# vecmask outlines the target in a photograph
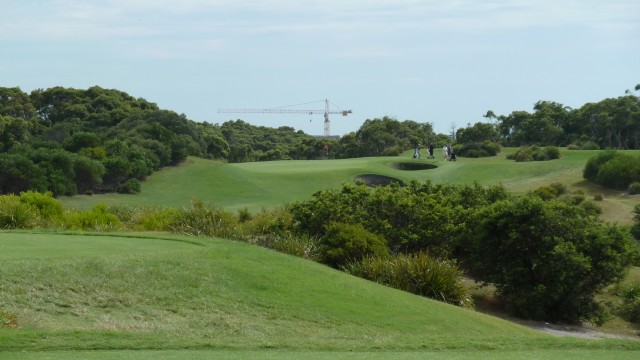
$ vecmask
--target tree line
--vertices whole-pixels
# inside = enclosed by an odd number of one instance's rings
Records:
[[[231,120],[220,125],[190,120],[185,115],[162,109],[155,104],[142,98],[135,98],[122,91],[94,87],[85,90],[59,87],[35,90],[28,94],[17,88],[0,88],[0,181],[0,193],[18,193],[25,190],[50,191],[55,195],[71,195],[98,192],[115,192],[134,193],[140,191],[140,182],[147,176],[165,166],[176,165],[191,156],[234,162],[245,162],[294,159],[299,160],[388,155],[396,155],[420,141],[434,135],[431,125],[408,121],[400,122],[391,118],[367,120],[360,130],[339,139],[321,139],[289,127],[272,128],[251,125],[241,120]]]
[[[457,136],[461,142],[473,140],[490,140],[499,141],[505,146],[527,146],[531,145],[546,146],[572,146],[576,148],[595,149],[640,149],[640,97],[628,89],[623,97],[610,98],[594,103],[588,103],[576,109],[551,101],[539,101],[534,105],[532,113],[524,111],[515,111],[507,115],[496,115],[491,109],[484,115],[491,123],[480,123],[457,131]],[[640,83],[634,87],[636,94],[640,89]]]
[[[69,195],[97,192],[138,192],[145,177],[165,166],[178,164],[190,156],[234,162],[285,160],[339,159],[372,156],[395,156],[420,144],[424,147],[430,144],[440,147],[455,140],[465,146],[463,156],[480,156],[495,155],[501,146],[545,145],[633,149],[640,148],[640,99],[630,92],[616,99],[608,99],[573,110],[554,102],[538,102],[531,114],[523,111],[497,116],[490,111],[485,115],[491,122],[471,125],[448,134],[435,134],[431,122],[401,121],[388,117],[367,119],[358,130],[339,138],[324,139],[309,135],[290,127],[271,128],[251,125],[239,119],[217,124],[189,120],[186,115],[159,108],[156,104],[121,91],[95,86],[85,90],[59,87],[35,90],[28,94],[17,88],[0,88],[0,169],[0,193],[18,193],[25,190],[50,191],[56,195]]]

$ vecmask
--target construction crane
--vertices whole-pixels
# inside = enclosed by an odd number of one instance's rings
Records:
[[[346,116],[352,112],[351,110],[347,110],[331,111],[329,107],[329,101],[325,98],[325,108],[322,110],[313,110],[291,109],[278,108],[260,109],[218,109],[218,113],[261,113],[284,114],[307,114],[311,115],[316,114],[324,114],[324,136],[329,138],[330,134],[330,125],[329,114],[341,114],[342,116]]]

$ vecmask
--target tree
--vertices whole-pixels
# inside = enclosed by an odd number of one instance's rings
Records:
[[[467,226],[470,230],[463,241],[470,273],[482,282],[495,284],[499,296],[515,316],[540,320],[576,322],[582,320],[602,321],[602,306],[594,300],[594,296],[610,284],[620,280],[636,255],[638,250],[631,240],[629,234],[615,226],[602,223],[579,207],[557,200],[543,201],[536,197],[530,196],[515,199],[503,200],[475,212]]]
[[[458,144],[481,143],[485,141],[498,142],[500,138],[499,134],[494,125],[487,123],[480,123],[480,122],[466,128],[459,128],[456,132],[456,137]]]
[[[31,189],[42,192],[46,191],[46,181],[43,173],[29,158],[22,154],[0,154],[0,180],[0,193],[5,194],[18,194],[23,191]]]

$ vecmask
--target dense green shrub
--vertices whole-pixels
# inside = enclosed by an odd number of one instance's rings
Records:
[[[544,157],[542,160],[543,161],[557,159],[561,158],[560,157],[560,152],[558,148],[554,146],[548,146],[543,149]]]
[[[542,148],[536,146],[526,147],[519,149],[516,153],[510,154],[506,158],[514,160],[517,162],[542,161],[546,161],[560,158],[560,152],[558,148],[554,146],[549,146]]]
[[[544,200],[549,200],[558,197],[562,195],[566,192],[566,187],[564,184],[556,182],[546,186],[543,186],[533,191],[533,193],[539,197]]]
[[[118,187],[118,191],[119,193],[130,194],[137,194],[141,192],[141,183],[138,179],[134,178],[131,178]]]
[[[509,196],[503,186],[483,187],[477,184],[469,185],[453,185],[441,184],[435,185],[428,181],[421,183],[414,181],[405,186],[394,184],[380,187],[370,188],[363,185],[346,184],[340,189],[325,190],[315,193],[311,200],[293,203],[289,208],[297,231],[320,237],[325,233],[325,224],[333,222],[356,223],[362,224],[368,231],[381,235],[386,239],[392,252],[414,252],[427,249],[432,256],[447,257],[455,250],[457,233],[464,228],[467,214],[475,208],[484,206]]]
[[[127,229],[137,231],[168,231],[171,223],[179,210],[171,208],[139,207],[117,206],[115,207],[109,207],[109,212],[117,217],[119,220]]]
[[[37,208],[29,204],[20,201],[20,197],[12,194],[0,196],[0,229],[29,229],[40,225],[42,221],[38,213]]]
[[[38,210],[38,212],[42,218],[50,220],[62,218],[63,210],[62,204],[58,200],[54,199],[51,192],[41,193],[30,191],[20,193],[20,202],[31,205]]]
[[[618,307],[617,312],[619,316],[628,321],[636,324],[640,324],[640,284],[636,283],[631,285],[624,287],[618,291],[617,295],[621,298],[622,304]]]
[[[601,214],[602,214],[602,208],[593,201],[589,200],[586,200],[579,203],[578,206],[579,207],[589,216],[597,216]],[[576,199],[574,198],[569,201],[566,202],[568,203],[572,203],[570,202]]]
[[[634,237],[635,239],[640,240],[640,204],[636,204],[633,209],[634,217],[633,215],[634,223],[631,229],[631,233]]]
[[[440,260],[430,256],[426,253],[421,252],[417,254],[401,254],[390,257],[382,257],[368,256],[357,262],[352,262],[345,266],[344,270],[350,274],[398,289],[437,300],[469,308],[474,307],[467,289],[462,282],[463,273],[452,260]]]
[[[474,158],[493,156],[497,155],[500,151],[500,145],[488,140],[481,143],[470,143],[462,144],[454,146],[455,153],[459,156]]]
[[[533,196],[501,201],[477,211],[466,225],[469,230],[463,241],[466,261],[472,275],[484,282],[495,284],[498,295],[513,314],[520,317],[552,321],[574,321],[587,320],[602,321],[603,308],[594,300],[594,296],[610,284],[620,280],[624,275],[624,269],[636,258],[638,249],[627,233],[615,226],[604,224],[581,208],[557,200],[543,201]]]
[[[631,195],[635,195],[640,194],[640,181],[635,181],[629,185],[629,192]]]
[[[238,219],[232,214],[211,206],[207,206],[202,202],[198,200],[193,200],[190,207],[184,208],[176,212],[172,218],[166,225],[166,230],[177,233],[201,236],[214,236],[232,239],[237,239],[238,235]]]
[[[334,267],[339,267],[353,261],[358,261],[366,256],[384,256],[389,254],[386,241],[383,237],[368,231],[360,224],[352,224],[333,222],[327,225],[324,235],[320,238],[319,245],[319,253],[322,262]]]
[[[578,142],[568,145],[567,148],[569,150],[600,150],[600,146],[596,143],[592,141],[583,141],[585,142],[578,141]]]
[[[258,237],[268,235],[275,235],[280,236],[289,235],[293,227],[294,220],[292,214],[284,207],[267,210],[263,210],[251,216],[251,218],[245,221],[241,221],[243,216],[238,216],[241,223],[241,230],[246,237]]]
[[[72,211],[64,214],[63,219],[63,225],[66,229],[75,230],[106,231],[115,231],[121,229],[121,223],[118,217],[114,214],[110,212],[106,205],[102,204],[98,204],[92,210],[76,211]]]
[[[599,154],[589,159],[583,172],[583,177],[588,180],[604,186],[621,189],[626,188],[632,183],[640,180],[640,157],[637,157],[619,152],[613,151],[608,151]]]

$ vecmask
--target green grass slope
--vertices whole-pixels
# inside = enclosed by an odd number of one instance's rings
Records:
[[[506,354],[551,353],[558,355],[577,348],[586,353],[617,353],[624,358],[640,350],[640,342],[629,340],[603,340],[593,341],[553,337],[497,318],[426,299],[353,277],[318,264],[251,245],[224,240],[173,236],[136,236],[119,239],[117,235],[57,234],[0,232],[0,244],[6,245],[0,265],[0,310],[15,317],[18,327],[0,328],[0,358],[71,358],[84,354],[89,358],[109,359],[134,358],[165,358],[157,351],[168,350],[166,358],[203,358],[198,351],[241,357],[262,349],[264,358],[319,358],[311,355],[356,351],[365,354],[395,354],[384,358],[406,358],[406,354],[446,352],[456,355],[482,352]],[[47,241],[50,248],[60,247],[55,256],[26,256],[26,249]],[[128,246],[113,249],[111,241],[130,242]],[[113,349],[142,351],[133,356]]]
[[[483,315],[394,290],[344,274],[321,265],[246,244],[214,239],[201,239],[200,245],[175,242],[177,252],[165,253],[167,239],[127,238],[123,240],[149,248],[147,254],[140,254],[123,247],[118,257],[111,248],[105,256],[105,242],[114,241],[87,235],[52,235],[44,241],[45,234],[0,233],[0,243],[15,244],[3,253],[0,303],[4,311],[17,316],[18,329],[2,330],[1,350],[43,349],[148,348],[195,348],[203,346],[249,348],[358,349],[385,348],[458,347],[458,337],[466,337],[475,345],[511,347],[513,343],[525,343],[546,337],[526,328]],[[56,256],[25,256],[25,250],[14,245],[19,241],[26,249],[46,241],[60,245]],[[82,256],[72,250],[83,246]]]
[[[89,196],[85,195],[62,198],[64,205],[77,208],[88,208],[100,203],[112,205],[179,207],[188,205],[192,199],[198,199],[231,211],[246,208],[253,212],[282,205],[291,201],[308,199],[315,191],[331,188],[336,188],[362,174],[376,174],[394,177],[404,181],[429,179],[437,183],[457,183],[502,184],[513,192],[523,193],[554,182],[561,182],[571,190],[584,190],[589,197],[598,192],[605,195],[604,201],[599,203],[605,210],[605,218],[614,222],[631,223],[631,208],[640,201],[640,196],[628,196],[619,191],[605,189],[582,180],[582,172],[588,159],[595,155],[597,151],[571,151],[563,150],[561,159],[551,161],[518,163],[506,159],[506,155],[516,149],[505,149],[502,153],[495,157],[473,159],[461,158],[455,162],[444,161],[436,156],[435,160],[411,158],[408,152],[399,157],[384,157],[321,161],[284,161],[232,164],[194,158],[190,158],[180,166],[163,169],[149,177],[142,185],[142,193],[137,195],[109,194]],[[392,165],[398,162],[436,165],[435,169],[411,171],[400,170]],[[640,154],[640,151],[628,151],[633,154]]]

